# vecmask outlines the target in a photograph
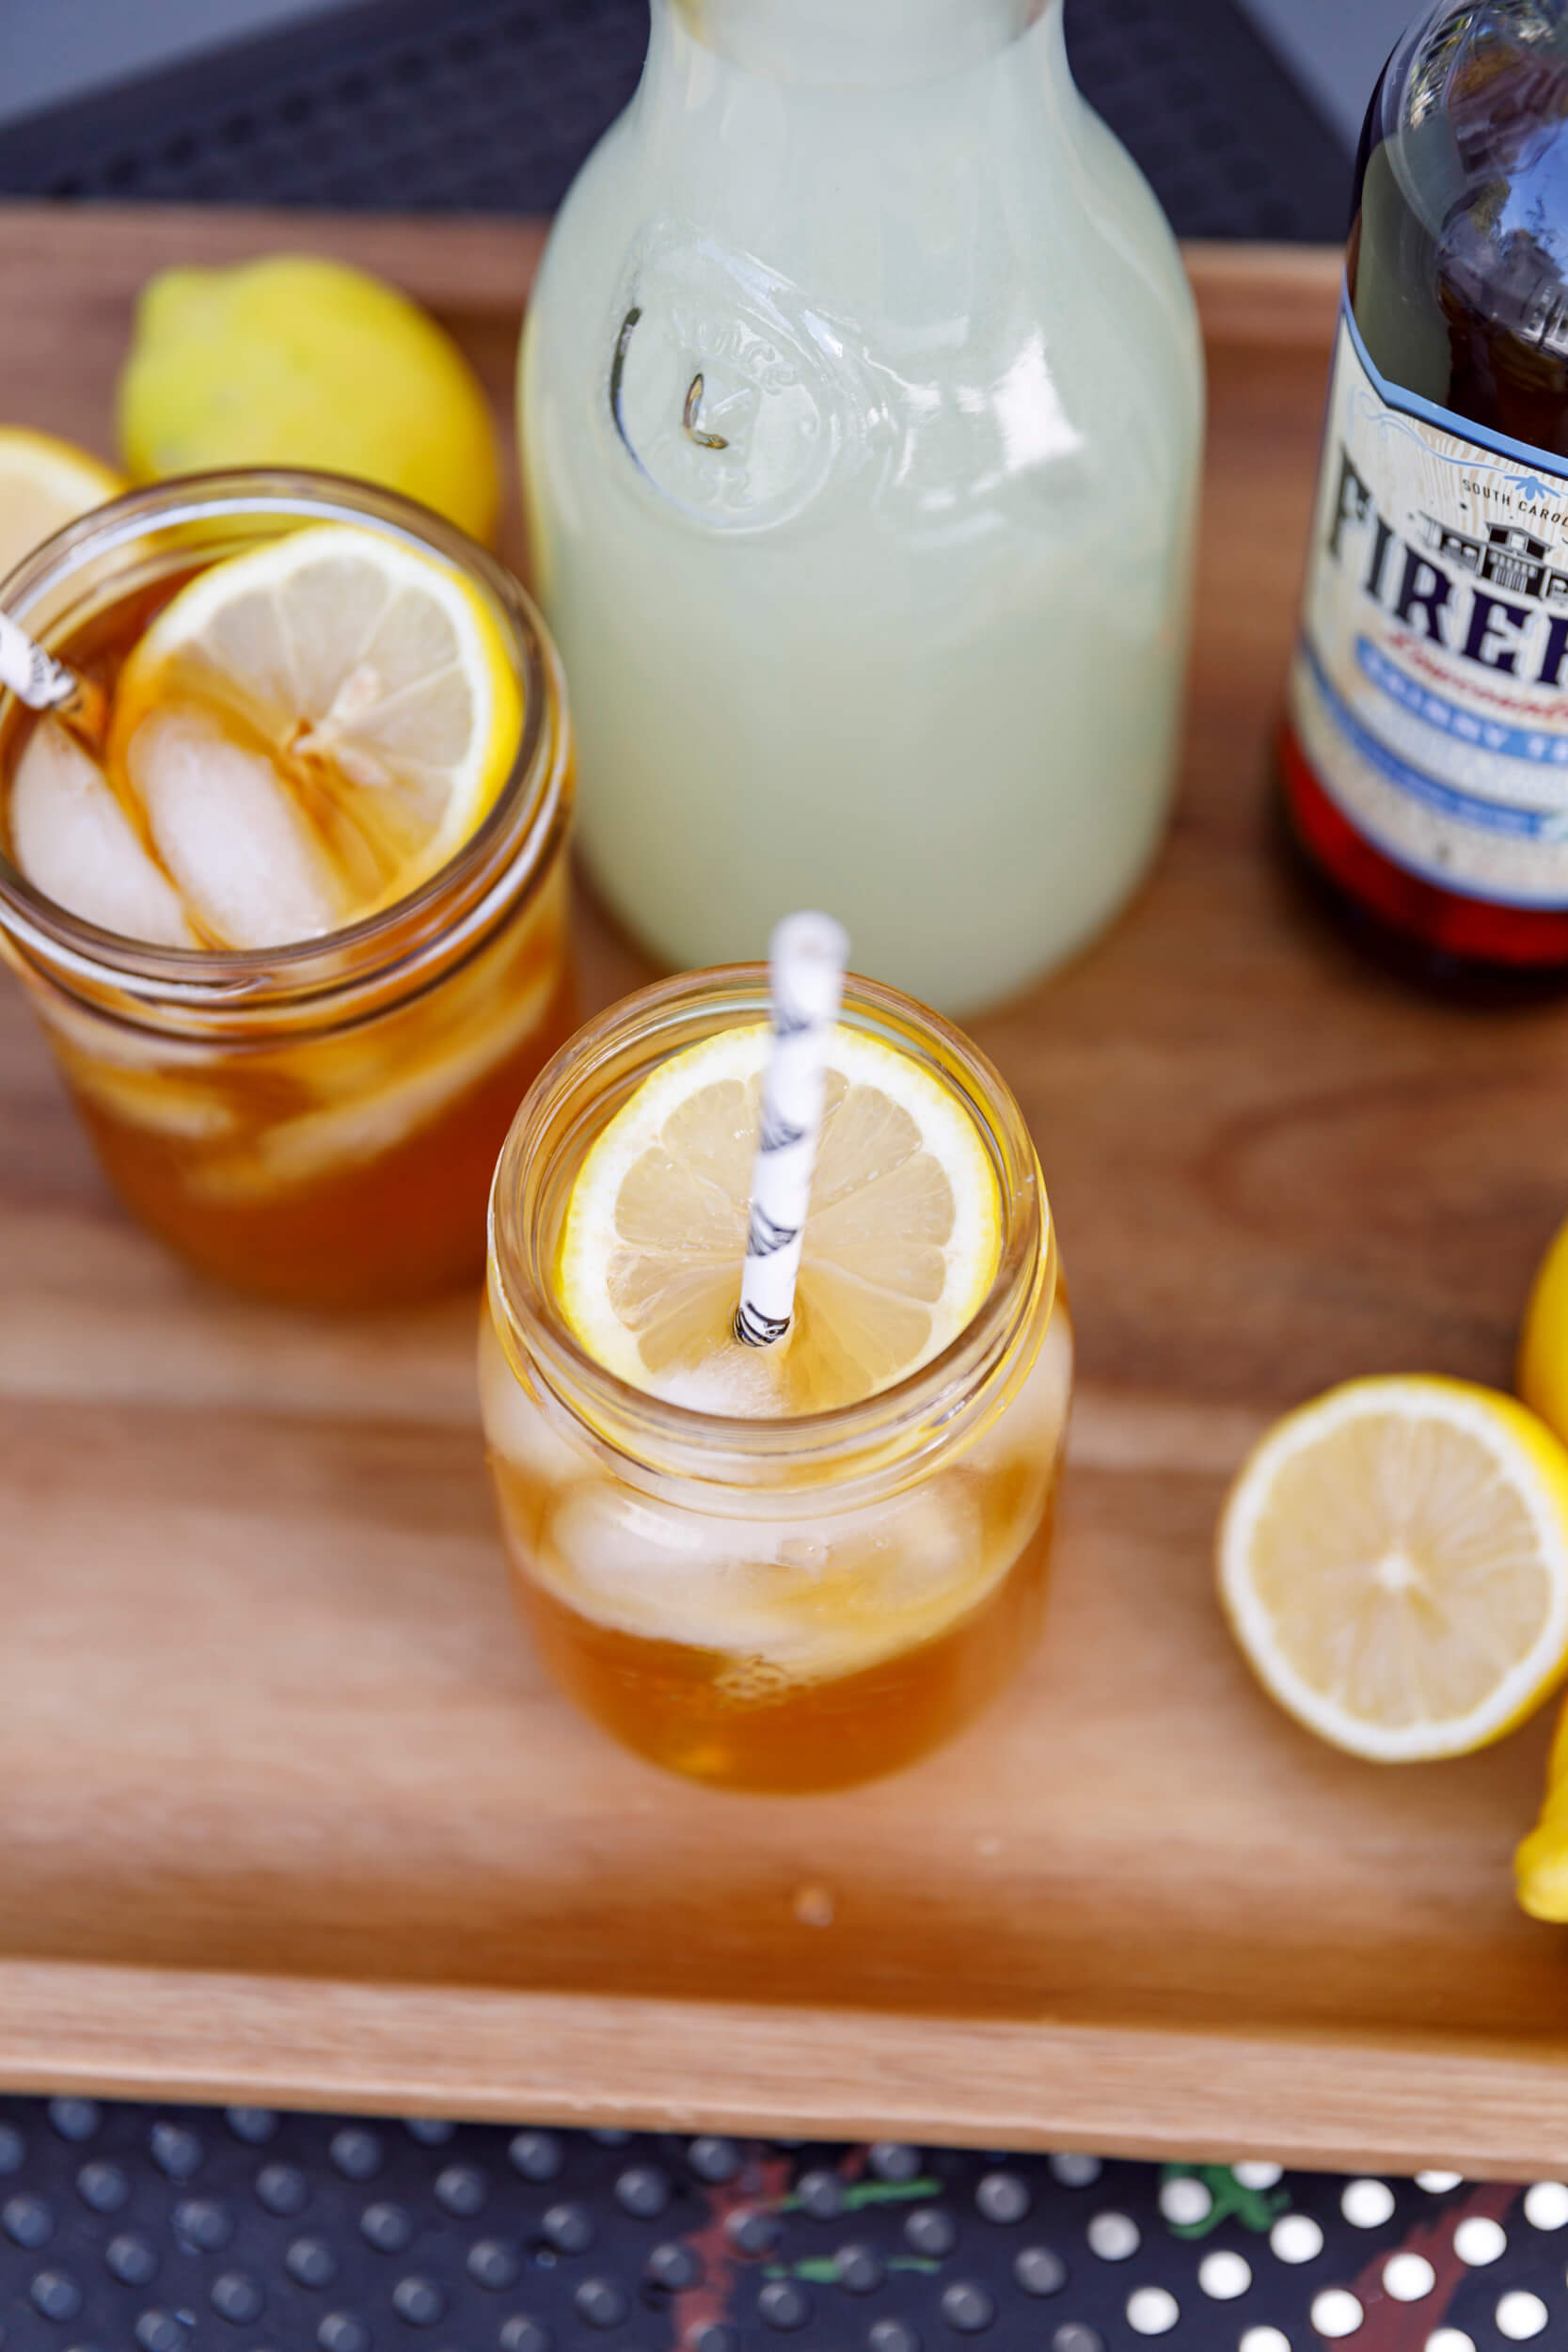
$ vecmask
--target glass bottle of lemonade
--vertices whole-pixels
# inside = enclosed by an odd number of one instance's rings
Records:
[[[240,472],[150,489],[97,511],[48,543],[6,582],[7,610],[107,696],[103,739],[87,742],[6,697],[0,707],[0,951],[21,977],[108,1173],[131,1209],[203,1270],[255,1291],[313,1304],[378,1304],[424,1294],[483,1266],[487,1184],[516,1099],[573,1024],[566,927],[569,741],[559,669],[546,634],[515,581],[465,536],[405,501],[329,477]]]
[[[1037,1633],[1071,1374],[1072,1336],[1038,1165],[1018,1108],[996,1072],[954,1029],[895,992],[853,979],[827,1044],[824,1118],[788,1339],[765,1349],[734,1339],[768,1030],[766,976],[748,965],[668,982],[626,1001],[586,1027],[543,1073],[518,1115],[497,1170],[480,1377],[492,1470],[516,1592],[544,1659],[563,1690],[616,1738],[658,1764],[717,1786],[777,1791],[837,1788],[909,1763],[970,1722],[1015,1673]]]
[[[538,590],[572,681],[581,764],[581,836],[597,886],[632,930],[673,965],[744,956],[787,908],[831,894],[866,965],[951,1011],[1002,996],[1069,954],[1101,929],[1149,866],[1169,804],[1184,650],[1202,373],[1193,310],[1174,240],[1132,163],[1075,91],[1063,47],[1060,0],[653,0],[652,47],[636,99],[582,170],[555,226],[524,329],[519,407]]]

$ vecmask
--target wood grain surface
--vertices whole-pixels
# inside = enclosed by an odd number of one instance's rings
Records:
[[[1056,981],[976,1027],[1018,1090],[1037,1138],[1073,1281],[1083,1375],[1047,1642],[1016,1689],[977,1733],[902,1778],[841,1797],[790,1802],[721,1797],[664,1779],[616,1751],[553,1697],[512,1619],[483,1473],[472,1381],[473,1299],[393,1320],[312,1322],[207,1291],[125,1221],[105,1191],[13,984],[0,1002],[0,2082],[524,2117],[662,2122],[1506,2172],[1568,2169],[1568,1945],[1513,1906],[1509,1855],[1538,1798],[1545,1724],[1465,1763],[1378,1771],[1317,1745],[1255,1691],[1211,1602],[1211,1532],[1227,1474],[1270,1416],[1338,1376],[1419,1367],[1505,1382],[1529,1269],[1568,1203],[1568,1014],[1463,1015],[1425,1006],[1355,966],[1298,904],[1268,845],[1269,763],[1314,463],[1338,266],[1331,255],[1193,254],[1211,349],[1212,428],[1192,712],[1180,814],[1154,882],[1109,937]],[[154,264],[293,246],[338,251],[398,277],[451,323],[507,415],[517,316],[539,243],[528,225],[0,210],[0,413],[110,447],[111,388],[138,282]],[[591,1004],[641,977],[638,959],[586,911],[579,947]]]

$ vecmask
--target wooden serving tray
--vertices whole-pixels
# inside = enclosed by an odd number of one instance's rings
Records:
[[[14,985],[0,1000],[0,2084],[569,2121],[857,2135],[1503,2173],[1568,2170],[1568,1942],[1514,1910],[1509,1857],[1538,1800],[1545,1724],[1473,1760],[1423,1768],[1360,1767],[1302,1734],[1254,1689],[1211,1601],[1211,1535],[1227,1476],[1269,1417],[1338,1376],[1416,1367],[1505,1382],[1529,1269],[1568,1202],[1568,1013],[1468,1016],[1430,1009],[1356,967],[1297,905],[1268,848],[1267,780],[1314,464],[1338,262],[1327,254],[1194,251],[1209,342],[1212,423],[1192,717],[1180,818],[1155,881],[1128,917],[1070,972],[977,1029],[1018,1089],[1037,1135],[1073,1281],[1083,1371],[1047,1643],[1015,1691],[976,1734],[902,1778],[835,1799],[749,1801],[680,1786],[619,1753],[551,1693],[512,1616],[482,1468],[471,1367],[474,1300],[392,1321],[317,1323],[207,1291],[127,1222],[109,1199]],[[329,249],[396,277],[451,323],[508,414],[517,317],[540,239],[528,225],[18,208],[0,215],[0,412],[110,447],[110,390],[138,282],[157,264],[284,248]],[[641,977],[635,959],[587,915],[580,943],[590,1005]]]

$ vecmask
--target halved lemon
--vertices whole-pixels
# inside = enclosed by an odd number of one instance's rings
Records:
[[[443,560],[364,527],[326,523],[302,529],[212,565],[179,592],[133,649],[117,684],[109,744],[111,771],[130,774],[135,733],[153,713],[190,704],[216,717],[245,751],[267,753],[323,847],[351,910],[361,914],[404,897],[440,868],[473,833],[494,802],[515,756],[522,721],[521,695],[499,623],[480,591]]]
[[[1335,1389],[1280,1421],[1248,1458],[1226,1503],[1218,1534],[1218,1590],[1237,1638],[1259,1679],[1282,1707],[1326,1740],[1371,1761],[1415,1760],[1464,1754],[1501,1736],[1541,1703],[1568,1669],[1568,1454],[1532,1414],[1510,1398],[1481,1387],[1433,1376],[1361,1379]]]
[[[824,1115],[790,1333],[775,1348],[749,1349],[734,1341],[761,1087],[770,1031],[762,1024],[724,1030],[674,1056],[647,1077],[595,1139],[576,1177],[563,1226],[559,1292],[573,1332],[597,1361],[634,1386],[707,1409],[754,1415],[790,1415],[854,1402],[899,1380],[946,1346],[976,1312],[995,1276],[1002,1234],[998,1183],[977,1126],[958,1097],[910,1055],[840,1024],[828,1049]]]
[[[53,436],[28,428],[0,426],[0,579],[6,576],[25,555],[64,525],[118,495],[128,486],[123,477],[84,450]]]

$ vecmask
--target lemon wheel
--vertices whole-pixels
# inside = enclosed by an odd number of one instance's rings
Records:
[[[482,822],[511,770],[523,721],[520,691],[499,623],[481,591],[438,557],[354,524],[310,525],[211,566],[179,592],[131,652],[116,688],[108,757],[146,813],[153,846],[199,928],[218,945],[262,946],[321,933],[404,898],[443,866]]]
[[[974,1120],[953,1092],[905,1052],[840,1025],[828,1049],[824,1120],[802,1247],[794,1321],[787,1340],[765,1351],[739,1347],[730,1336],[744,1254],[750,1185],[769,1029],[761,1024],[725,1030],[674,1056],[648,1076],[595,1139],[576,1177],[563,1227],[559,1288],[567,1320],[590,1355],[631,1384],[713,1410],[766,1415],[822,1410],[864,1397],[912,1373],[958,1335],[989,1292],[998,1263],[1001,1224],[997,1178]]]
[[[0,579],[9,573],[35,547],[81,515],[119,495],[127,486],[124,478],[84,450],[53,436],[26,428],[0,428]]]
[[[1243,1466],[1222,1516],[1218,1542],[1219,1593],[1240,1645],[1260,1681],[1284,1708],[1326,1740],[1372,1761],[1414,1760],[1464,1754],[1502,1735],[1544,1700],[1568,1666],[1568,1454],[1535,1417],[1508,1396],[1457,1381],[1415,1376],[1360,1380],[1337,1389],[1280,1421]]]

